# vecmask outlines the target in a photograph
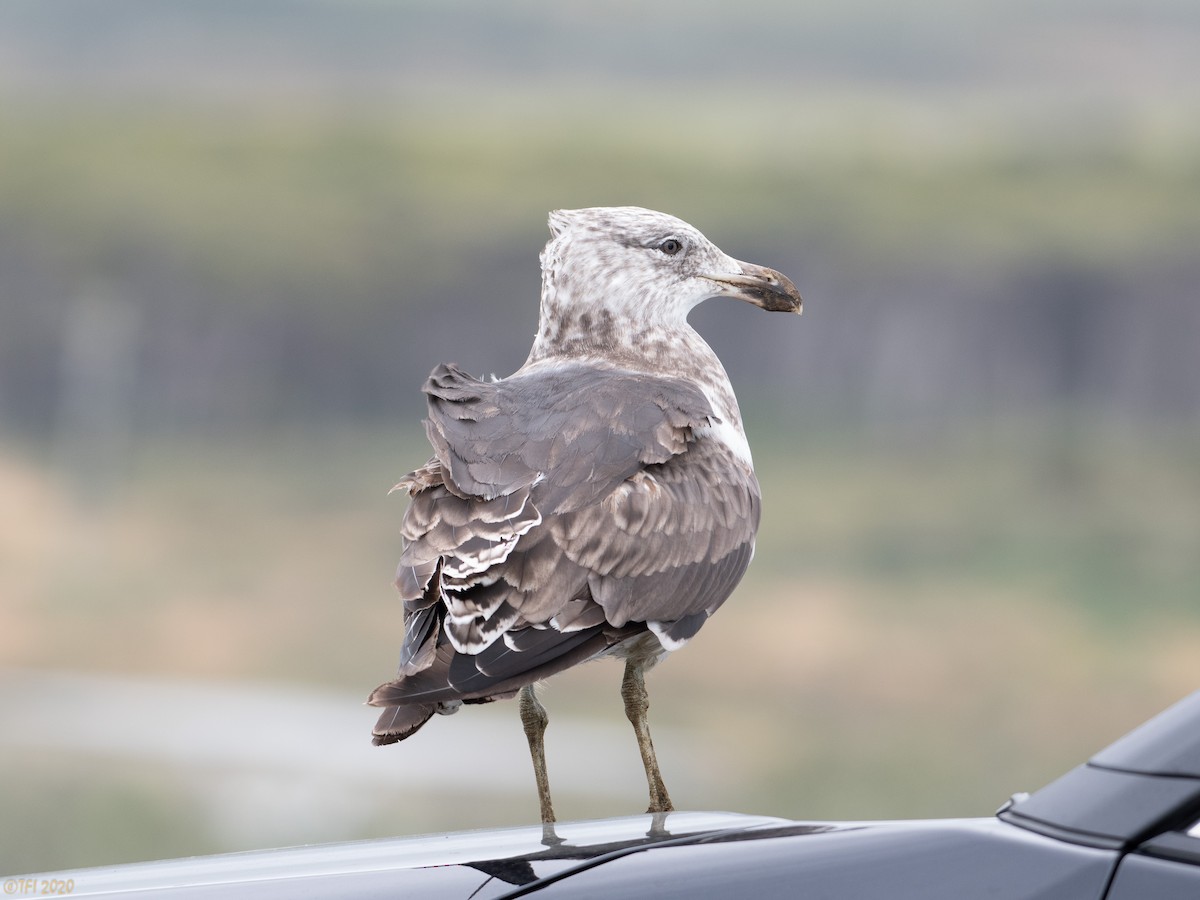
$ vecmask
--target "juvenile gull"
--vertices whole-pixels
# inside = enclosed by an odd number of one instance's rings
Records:
[[[536,681],[602,655],[626,660],[621,693],[638,742],[648,782],[651,813],[672,810],[648,730],[644,671],[687,642],[728,597],[750,563],[760,511],[760,493],[734,393],[719,358],[685,319],[692,308],[711,296],[734,297],[771,311],[801,312],[801,298],[791,281],[772,269],[733,260],[682,220],[646,209],[623,207],[551,212],[551,239],[541,254],[542,284],[539,326],[528,359],[516,373],[502,380],[479,381],[453,365],[438,365],[424,385],[429,413],[424,425],[435,455],[397,484],[412,496],[401,527],[404,541],[396,582],[403,603],[405,632],[397,678],[375,689],[368,702],[384,709],[373,731],[375,745],[410,737],[435,713],[452,713],[464,704],[516,697],[534,766],[543,823],[554,822],[544,755],[545,710],[535,695]]]

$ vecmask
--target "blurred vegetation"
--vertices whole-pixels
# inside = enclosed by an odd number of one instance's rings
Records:
[[[766,499],[758,555],[745,584],[688,649],[651,677],[655,723],[682,738],[664,771],[700,767],[680,805],[819,819],[988,814],[1013,790],[1034,789],[1200,682],[1200,256],[1200,121],[1194,116],[1200,8],[1184,0],[1071,3],[741,3],[739,16],[677,3],[605,4],[126,0],[103,4],[15,0],[0,7],[0,592],[0,660],[5,668],[337,689],[352,703],[391,673],[401,630],[389,583],[403,501],[385,490],[425,457],[419,383],[438,361],[503,375],[521,364],[536,320],[537,255],[549,208],[636,203],[689,219],[732,255],[781,268],[806,294],[806,316],[794,322],[710,303],[694,319],[726,363],[742,401]],[[364,790],[345,816],[280,812],[292,830],[238,831],[211,780],[224,775],[76,753],[67,709],[60,751],[0,745],[0,870],[17,872],[249,846],[529,822],[530,798],[474,797],[433,771],[405,791]],[[613,666],[597,665],[556,677],[548,697],[554,720],[594,719],[625,737]],[[572,818],[640,810],[642,787],[631,742],[603,797],[555,781]],[[516,734],[514,711],[495,710],[497,739]],[[417,743],[389,749],[399,767],[424,757]]]
[[[0,233],[5,235],[4,331],[0,336],[0,418],[44,435],[52,428],[62,380],[59,347],[81,298],[108,292],[129,308],[137,371],[130,402],[136,425],[155,430],[329,416],[419,414],[416,386],[436,362],[455,358],[483,371],[510,371],[520,365],[536,315],[537,259],[547,208],[628,202],[670,209],[704,227],[736,256],[754,256],[795,274],[810,297],[810,313],[830,323],[817,341],[810,325],[766,354],[750,348],[778,331],[763,320],[714,329],[745,397],[770,396],[772,383],[805,381],[801,405],[850,413],[883,382],[921,384],[922,411],[1028,403],[1002,395],[1007,385],[1028,381],[1037,403],[1059,403],[1063,379],[1091,379],[1106,410],[1200,411],[1197,366],[1171,345],[1197,318],[1185,285],[1195,274],[1194,235],[1200,231],[1200,141],[1180,136],[1165,155],[1138,119],[1114,121],[1088,137],[1040,132],[1036,123],[975,122],[970,112],[952,104],[934,117],[945,127],[964,115],[965,145],[944,146],[937,125],[909,137],[868,102],[828,112],[799,107],[781,118],[779,98],[738,105],[755,130],[730,129],[716,113],[663,116],[634,102],[621,110],[620,130],[576,98],[551,120],[535,109],[494,110],[413,104],[402,119],[353,111],[177,112],[156,107],[5,109],[0,124],[9,136],[0,150]],[[906,328],[942,345],[935,353],[909,348],[903,359],[881,354],[879,345],[907,341]],[[1072,344],[1038,360],[1017,346],[1031,340]],[[1107,368],[1099,378],[1071,367]]]

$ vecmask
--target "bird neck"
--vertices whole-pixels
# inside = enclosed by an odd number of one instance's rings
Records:
[[[655,297],[621,288],[614,273],[609,273],[606,280],[609,290],[602,296],[595,296],[587,289],[590,281],[559,265],[544,255],[538,329],[529,359],[597,357],[636,363],[644,357],[653,363],[677,341],[672,340],[681,330],[691,331],[686,321],[686,313]],[[552,243],[544,253],[549,254],[553,247]]]
[[[668,376],[690,380],[702,389],[720,418],[742,434],[740,410],[727,374],[716,353],[682,316],[676,321],[649,321],[617,315],[604,308],[578,309],[548,301],[544,291],[538,331],[527,359],[520,371],[579,362],[588,362],[640,372],[659,377]]]

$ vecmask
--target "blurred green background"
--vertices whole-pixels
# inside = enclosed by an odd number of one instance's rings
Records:
[[[392,673],[402,627],[390,584],[404,502],[386,489],[423,459],[420,382],[442,360],[502,376],[521,364],[533,332],[547,210],[637,203],[690,220],[731,255],[782,269],[807,297],[804,319],[782,321],[736,304],[710,303],[693,318],[723,358],[741,398],[766,500],[757,558],[739,592],[688,648],[651,676],[652,716],[665,774],[679,805],[819,819],[988,814],[1013,791],[1035,789],[1200,683],[1200,5],[1184,0],[693,3],[316,0],[6,0],[0,10],[0,872],[16,873],[223,850],[534,821],[537,805],[515,708],[503,703],[437,721],[400,747],[371,748],[366,693]],[[561,815],[572,818],[640,812],[646,791],[610,663],[595,663],[550,682],[549,767]]]

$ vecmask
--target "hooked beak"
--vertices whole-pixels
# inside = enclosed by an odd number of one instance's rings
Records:
[[[786,277],[777,271],[763,266],[737,261],[741,271],[736,274],[704,274],[705,278],[719,287],[721,292],[715,296],[725,296],[746,301],[766,310],[771,311],[802,313],[802,299],[795,285]]]

